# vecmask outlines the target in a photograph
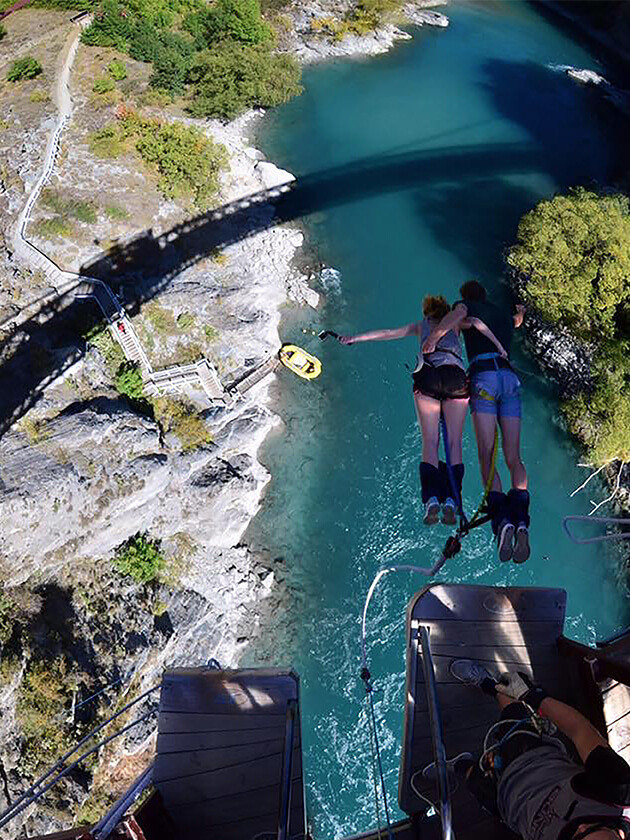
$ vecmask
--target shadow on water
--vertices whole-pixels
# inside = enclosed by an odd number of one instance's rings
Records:
[[[116,291],[130,316],[137,313],[143,303],[153,298],[178,274],[211,254],[214,250],[245,239],[280,223],[298,219],[320,210],[390,192],[425,189],[432,184],[445,182],[462,183],[483,177],[490,182],[499,175],[527,173],[545,168],[544,156],[524,143],[454,147],[377,156],[301,177],[279,194],[278,189],[265,190],[198,216],[157,236],[149,229],[123,245],[118,245],[81,267],[81,274],[106,280]],[[67,293],[41,306],[21,325],[0,341],[0,435],[42,398],[44,390],[85,354],[85,342],[77,343],[77,338],[100,319],[96,307]]]

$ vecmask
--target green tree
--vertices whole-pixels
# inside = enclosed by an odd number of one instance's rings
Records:
[[[525,297],[549,323],[566,325],[579,335],[587,336],[594,333],[609,337],[614,335],[617,315],[630,298],[630,286],[626,280],[630,275],[630,219],[628,199],[622,195],[599,195],[581,188],[540,203],[521,220],[518,229],[518,242],[509,252],[507,262],[525,278]]]
[[[113,561],[114,567],[122,574],[129,575],[137,583],[149,583],[157,579],[165,566],[165,559],[161,552],[161,544],[159,540],[149,538],[148,534],[139,532],[117,547]]]
[[[31,79],[35,78],[44,71],[38,60],[31,56],[27,56],[23,58],[15,60],[11,66],[7,74],[7,80],[12,82]]]
[[[201,54],[193,64],[188,77],[193,86],[193,97],[189,106],[190,112],[197,117],[218,117],[230,120],[249,107],[256,106],[268,107],[280,104],[301,93],[300,68],[296,61],[288,55],[272,55],[265,48],[227,43]]]
[[[223,40],[229,39],[248,44],[260,44],[270,41],[272,35],[272,31],[262,18],[259,0],[217,0],[213,6],[202,10],[188,17],[185,21],[185,26],[195,37],[199,47],[207,46]]]
[[[116,389],[119,393],[128,397],[133,401],[142,400],[144,396],[142,374],[138,363],[131,361],[125,361],[119,367],[115,376],[115,385]]]

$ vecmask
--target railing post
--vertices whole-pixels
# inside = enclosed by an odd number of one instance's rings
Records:
[[[290,699],[287,704],[284,747],[281,775],[281,786],[279,810],[277,840],[287,840],[289,833],[290,812],[291,806],[293,760],[294,742],[298,705],[296,699]]]
[[[436,768],[440,815],[443,840],[454,840],[452,829],[452,818],[446,758],[441,719],[438,702],[433,661],[430,646],[428,627],[420,625],[419,632],[422,655],[422,660],[433,749]]]

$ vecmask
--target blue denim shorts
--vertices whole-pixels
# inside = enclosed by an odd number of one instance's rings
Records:
[[[499,417],[513,417],[518,418],[522,417],[521,400],[521,385],[520,381],[514,372],[508,369],[497,369],[472,374],[470,384],[471,397],[470,398],[471,412],[491,414]]]

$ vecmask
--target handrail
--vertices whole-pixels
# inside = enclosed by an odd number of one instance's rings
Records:
[[[439,809],[443,840],[454,840],[446,758],[441,719],[438,702],[434,667],[430,645],[428,627],[420,625],[419,634],[422,653],[422,659],[433,750],[435,760],[439,801]]]
[[[287,704],[284,747],[281,774],[281,786],[279,810],[277,840],[287,840],[289,833],[289,827],[292,787],[293,754],[298,705],[297,700],[291,698]]]

